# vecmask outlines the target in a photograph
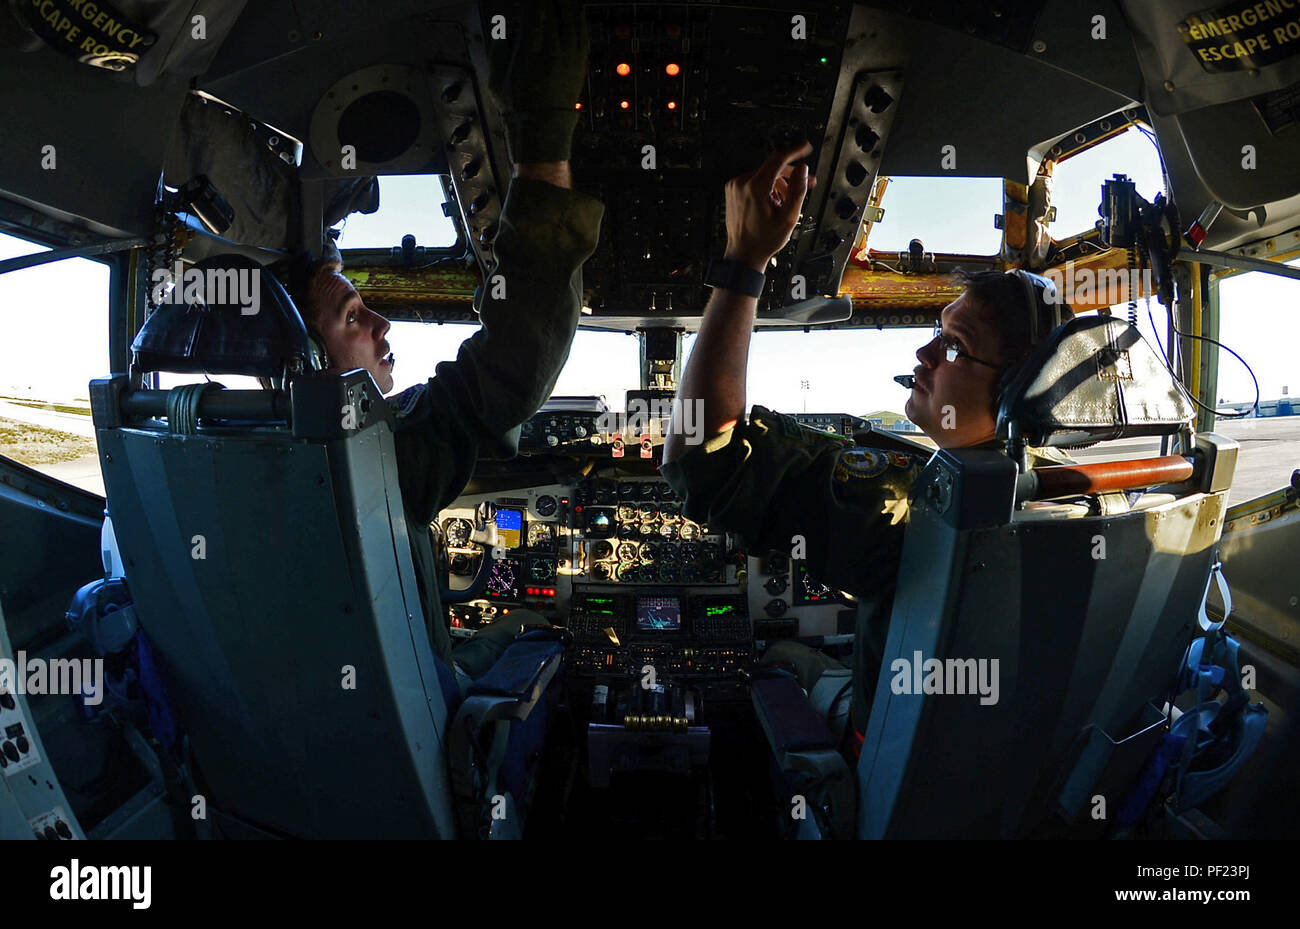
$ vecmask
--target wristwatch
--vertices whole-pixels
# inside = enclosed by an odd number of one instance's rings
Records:
[[[757,298],[762,295],[765,284],[765,275],[751,267],[739,262],[722,259],[714,259],[709,262],[704,278],[704,283],[715,288],[722,288],[744,295]]]

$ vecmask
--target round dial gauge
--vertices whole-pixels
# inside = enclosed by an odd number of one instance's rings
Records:
[[[700,578],[700,570],[696,565],[690,564],[686,564],[682,566],[681,575],[681,580],[685,583],[696,583]]]
[[[609,558],[613,553],[613,547],[611,543],[607,541],[601,540],[592,544],[591,551],[591,556],[593,560],[603,560]]]
[[[657,506],[653,503],[643,502],[637,506],[637,516],[643,521],[653,520],[657,514]]]
[[[556,571],[556,559],[547,557],[547,558],[534,558],[530,567],[530,579],[535,581],[546,582],[552,581],[555,577]]]
[[[642,536],[650,536],[656,533],[656,525],[652,522],[642,522],[639,527],[639,534]]]
[[[618,558],[621,562],[631,562],[636,560],[638,556],[638,547],[636,543],[628,542],[624,542],[619,545],[617,550]]]
[[[679,516],[680,508],[679,504],[672,502],[668,502],[663,504],[659,507],[661,518],[665,520],[674,520]]]
[[[460,518],[452,518],[445,521],[443,525],[444,533],[449,547],[456,548],[462,548],[469,544],[473,529],[472,524],[467,520]]]
[[[665,522],[659,528],[659,533],[663,538],[671,540],[676,538],[678,534],[678,527],[675,523]]]
[[[654,562],[658,559],[658,555],[657,546],[649,543],[641,545],[640,559],[643,564],[650,564]]]
[[[620,503],[617,509],[617,517],[622,522],[626,522],[635,521],[637,514],[637,510],[631,503]]]
[[[701,537],[701,527],[692,521],[688,520],[684,520],[681,526],[680,533],[680,537],[685,541],[692,541]]]
[[[658,573],[659,580],[666,583],[677,582],[679,575],[679,569],[676,564],[664,563],[659,566]]]
[[[553,545],[555,539],[553,527],[549,524],[533,522],[529,525],[528,536],[528,544],[530,548],[544,548]]]
[[[699,558],[700,552],[698,543],[690,542],[684,542],[680,547],[679,552],[682,562],[692,562]]]
[[[543,517],[551,517],[557,510],[558,505],[555,497],[550,495],[543,495],[538,497],[535,503],[536,512]]]

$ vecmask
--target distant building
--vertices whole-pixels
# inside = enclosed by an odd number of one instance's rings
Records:
[[[1289,396],[1288,387],[1284,386],[1282,390],[1282,397],[1272,400],[1260,400],[1256,411],[1251,418],[1279,417],[1300,415],[1300,405],[1294,397]],[[1253,401],[1226,403],[1220,401],[1219,408],[1241,412],[1249,411],[1254,405]]]
[[[874,426],[890,431],[915,433],[922,431],[904,415],[890,411],[878,411],[862,415],[862,417]]]

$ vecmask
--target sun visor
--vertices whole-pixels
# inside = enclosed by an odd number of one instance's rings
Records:
[[[1159,116],[1167,116],[1278,91],[1300,81],[1300,0],[1224,0],[1122,0],[1122,7],[1132,29],[1146,88],[1148,107]]]

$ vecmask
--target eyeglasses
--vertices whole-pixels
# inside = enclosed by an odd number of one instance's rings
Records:
[[[978,358],[964,351],[953,337],[943,334],[941,322],[936,321],[933,333],[933,339],[938,340],[940,349],[944,352],[947,362],[954,363],[961,357],[974,362],[1000,371],[1002,366]]]

